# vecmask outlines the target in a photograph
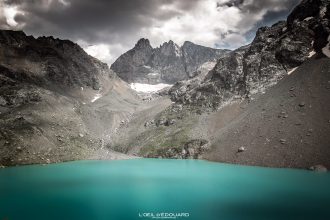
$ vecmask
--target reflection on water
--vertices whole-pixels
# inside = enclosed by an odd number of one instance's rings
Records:
[[[262,168],[222,164],[203,161],[181,160],[138,159],[118,161],[82,161],[42,166],[38,165],[0,169],[0,219],[53,219],[59,220],[70,219],[89,220],[157,219],[198,219],[202,220],[227,219],[330,219],[330,173],[317,173],[301,170]]]

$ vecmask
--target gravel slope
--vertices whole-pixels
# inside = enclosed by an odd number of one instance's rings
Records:
[[[212,144],[212,148],[204,157],[205,159],[214,161],[263,166],[286,167],[295,167],[304,168],[319,164],[330,167],[330,60],[327,58],[317,58],[313,57],[297,69],[290,75],[286,77],[264,94],[254,100],[233,120],[224,127],[220,127],[219,130],[213,131],[218,134]],[[213,129],[215,124],[224,119],[220,117],[216,120],[214,114],[209,122],[209,128]],[[244,147],[246,151],[238,153],[238,147]],[[222,115],[222,111],[215,113],[218,115]],[[241,104],[243,109],[245,104]]]

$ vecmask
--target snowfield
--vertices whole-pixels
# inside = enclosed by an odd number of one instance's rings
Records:
[[[297,69],[299,67],[296,67],[292,69],[287,73],[289,75]]]
[[[330,57],[330,49],[329,51],[330,45],[330,34],[328,37],[328,43],[322,50],[323,54],[327,56],[329,59]]]
[[[130,86],[132,89],[138,92],[147,93],[154,93],[167,87],[173,86],[169,84],[164,84],[162,83],[153,85],[151,84],[134,83],[131,83]]]

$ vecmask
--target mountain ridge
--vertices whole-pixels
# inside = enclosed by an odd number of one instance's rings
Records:
[[[315,167],[330,167],[329,160],[330,87],[329,71],[330,62],[326,52],[330,50],[329,36],[330,0],[304,0],[289,16],[287,21],[278,22],[272,26],[259,29],[252,43],[232,51],[221,51],[222,55],[214,60],[215,51],[187,42],[180,47],[170,40],[157,48],[152,48],[148,39],[140,39],[133,49],[122,55],[118,67],[133,74],[140,83],[150,79],[154,84],[161,80],[176,83],[171,89],[154,94],[137,94],[116,73],[101,62],[85,53],[78,45],[50,37],[32,38],[21,32],[10,32],[0,31],[0,165],[9,166],[36,163],[53,163],[71,160],[100,159],[119,159],[141,157],[191,159],[203,159],[223,162],[263,166],[304,168]],[[183,76],[184,80],[176,82]]]
[[[301,4],[296,7],[288,17],[287,21],[280,21],[270,27],[263,27],[259,28],[254,39],[251,44],[237,49],[220,58],[215,66],[204,79],[196,79],[197,83],[191,84],[183,82],[179,82],[171,88],[170,93],[172,100],[183,104],[199,106],[203,108],[217,109],[224,103],[233,99],[250,98],[253,94],[262,92],[269,87],[275,84],[289,73],[292,69],[297,67],[307,60],[314,51],[320,56],[323,56],[322,50],[328,42],[328,37],[330,32],[329,23],[330,14],[329,1],[325,0],[315,0],[317,1],[304,0]],[[318,9],[312,12],[304,12],[310,8]],[[315,17],[309,17],[312,13]]]
[[[178,81],[191,78],[195,73],[199,66],[206,62],[214,61],[229,51],[229,50],[216,49],[195,44],[189,41],[185,41],[181,47],[171,40],[162,44],[158,47],[154,48],[150,45],[150,40],[143,38],[137,41],[137,42],[133,48],[122,55],[109,67],[115,72],[125,81],[130,83],[133,82],[138,82],[154,84],[157,83],[165,83],[172,84]]]

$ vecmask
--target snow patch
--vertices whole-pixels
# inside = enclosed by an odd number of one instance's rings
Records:
[[[97,100],[103,96],[99,93],[97,93],[91,101],[92,103],[96,101]]]
[[[310,52],[308,56],[310,58],[317,53],[313,50],[313,51]]]
[[[329,50],[330,46],[330,34],[328,37],[328,43],[322,50],[323,54],[327,56],[329,59],[330,57],[330,48]]]
[[[323,7],[320,11],[319,16],[320,14],[320,16],[322,19],[325,15],[327,11],[327,7]]]
[[[314,18],[312,17],[308,17],[304,19],[304,21],[308,21]]]
[[[205,69],[208,71],[212,70],[215,66],[217,62],[211,61],[209,61],[204,63],[198,68],[200,69],[204,68]]]
[[[296,67],[292,69],[287,73],[289,75],[297,69],[299,67]]]
[[[181,52],[180,48],[176,45],[175,46],[175,53],[176,57],[181,57]]]
[[[156,72],[151,72],[153,73],[149,73],[146,75],[151,77],[153,76],[157,76],[160,75],[160,74]]]
[[[162,83],[153,85],[151,84],[134,83],[131,83],[130,86],[132,89],[138,92],[147,93],[154,93],[167,87],[173,86],[169,84],[164,84]]]

